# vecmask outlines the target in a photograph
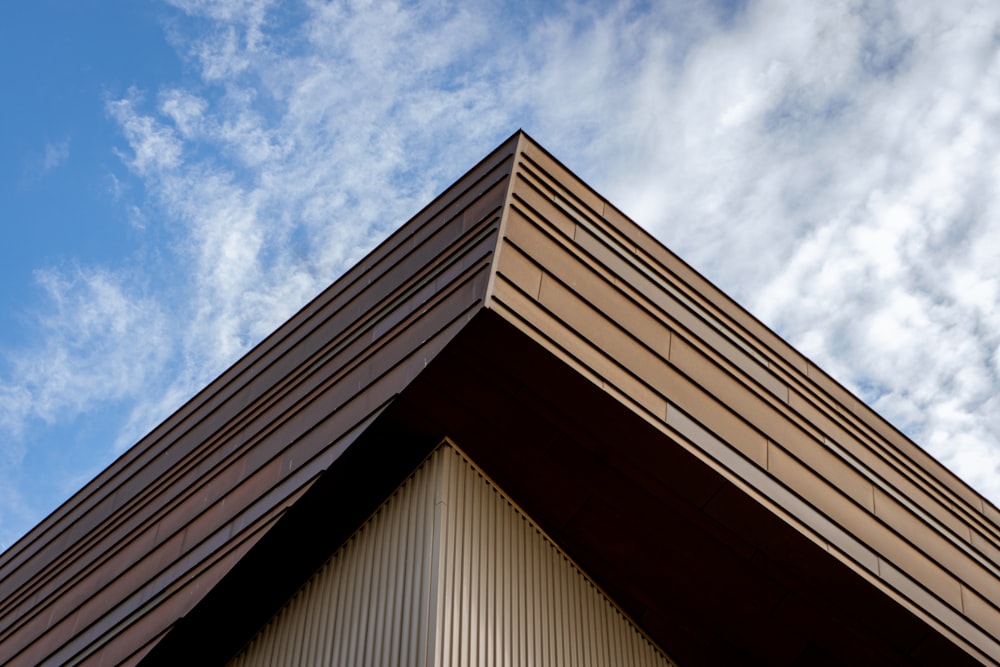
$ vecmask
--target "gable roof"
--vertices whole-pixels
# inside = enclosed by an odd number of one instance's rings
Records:
[[[453,438],[681,665],[726,660],[778,664],[809,662],[1000,661],[1000,512],[575,177],[521,131],[511,137],[335,283],[153,431],[0,557],[0,663],[168,663],[197,637],[207,654],[223,659],[237,648],[403,479],[444,435]]]

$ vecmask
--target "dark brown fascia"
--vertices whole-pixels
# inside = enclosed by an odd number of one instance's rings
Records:
[[[1000,550],[994,509],[571,174],[522,132],[518,132],[356,266],[0,557],[0,662],[85,661],[96,663],[172,660],[208,627],[218,655],[228,655],[373,507],[439,437],[450,434],[587,568],[670,653],[693,664],[736,659],[778,664],[825,655],[850,660],[958,659],[965,653],[996,661],[996,555]],[[727,612],[715,601],[728,590],[745,600]],[[622,524],[643,535],[619,534]]]

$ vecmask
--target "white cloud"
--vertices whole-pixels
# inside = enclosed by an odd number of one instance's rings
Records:
[[[0,386],[0,428],[12,437],[5,439],[4,453],[10,462],[17,462],[25,454],[21,436],[26,428],[34,423],[66,422],[101,403],[141,394],[164,365],[171,347],[166,319],[160,307],[137,291],[127,291],[121,276],[102,271],[78,269],[64,272],[51,270],[39,272],[37,279],[47,298],[47,309],[37,315],[37,344],[6,354],[8,370]]]
[[[66,137],[58,142],[46,142],[43,148],[25,161],[20,180],[20,186],[25,187],[33,185],[43,178],[46,174],[63,165],[70,159],[71,137]]]
[[[173,129],[161,126],[151,117],[135,113],[134,108],[140,102],[138,92],[133,89],[128,97],[109,103],[109,111],[114,119],[118,122],[133,152],[126,160],[130,167],[142,176],[152,177],[161,170],[177,167],[181,162],[182,145]]]
[[[149,228],[155,221],[170,231],[174,284],[168,297],[186,324],[174,333],[179,363],[175,381],[137,400],[126,430],[133,437],[163,418],[171,402],[191,394],[308,300],[482,154],[485,147],[513,130],[507,122],[478,126],[479,119],[503,116],[500,102],[486,80],[454,84],[453,70],[469,71],[466,60],[488,35],[488,26],[464,11],[396,5],[356,6],[311,5],[310,21],[299,31],[308,41],[293,48],[262,31],[270,19],[261,3],[247,6],[184,3],[177,5],[206,21],[197,39],[177,45],[202,67],[202,84],[194,88],[171,87],[158,91],[132,91],[107,106],[128,144],[120,154],[150,196],[144,210],[132,213]],[[453,138],[478,135],[485,140],[468,144],[452,166],[438,162],[437,147]],[[234,34],[232,49],[207,51],[204,45],[222,34]],[[442,38],[461,33],[463,40]]]
[[[572,29],[562,25],[540,32],[531,44],[539,73],[524,95],[543,128],[535,133],[570,164],[591,169],[587,177],[630,214],[900,426],[992,499],[1000,500],[1000,415],[997,411],[1000,318],[994,305],[1000,270],[1000,202],[995,187],[998,171],[997,92],[983,84],[998,77],[1000,8],[968,3],[785,3],[756,1],[723,25],[708,12],[681,20],[656,13],[607,12]],[[703,27],[699,40],[684,44],[676,28],[684,23]]]
[[[70,139],[67,138],[60,142],[46,144],[40,166],[42,171],[48,171],[57,167],[64,163],[68,160],[70,152]]]

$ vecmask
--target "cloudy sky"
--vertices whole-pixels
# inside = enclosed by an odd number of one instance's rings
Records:
[[[754,0],[574,3],[498,2],[271,2],[267,0],[38,0],[0,5],[0,282],[0,549],[11,543],[335,278],[513,131],[523,128],[610,200],[995,502],[1000,502],[1000,124],[1000,3],[959,0],[813,2]]]

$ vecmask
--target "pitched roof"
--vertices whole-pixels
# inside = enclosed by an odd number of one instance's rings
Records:
[[[234,651],[406,476],[442,436],[450,436],[682,665],[723,660],[777,664],[810,662],[1000,661],[1000,512],[604,200],[523,133],[512,136],[345,275],[125,454],[0,557],[0,663],[167,663],[197,640],[204,655],[222,659]]]

